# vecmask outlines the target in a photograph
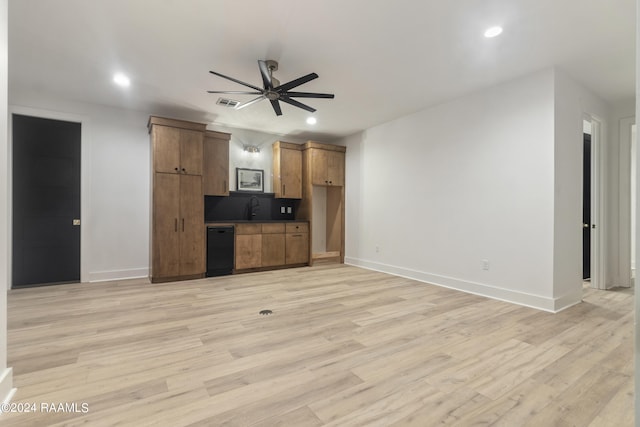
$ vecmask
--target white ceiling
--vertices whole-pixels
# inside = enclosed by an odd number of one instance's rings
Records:
[[[155,0],[13,0],[9,2],[9,99],[11,103],[23,91],[36,91],[70,99],[279,134],[325,139],[347,135],[488,86],[555,65],[610,102],[635,96],[635,0],[379,0]],[[317,125],[305,124],[309,112],[281,103],[284,115],[277,118],[267,100],[238,111],[216,105],[217,95],[207,94],[206,90],[243,90],[247,88],[208,73],[210,69],[261,87],[257,59],[275,59],[281,64],[275,76],[283,83],[314,71],[321,77],[295,89],[301,91],[336,93],[335,99],[299,99],[316,108]],[[131,87],[125,90],[112,84],[112,75],[119,70],[131,76]],[[483,38],[484,29],[495,24],[505,27],[503,35],[494,39]],[[249,101],[253,96],[232,96],[239,101]]]

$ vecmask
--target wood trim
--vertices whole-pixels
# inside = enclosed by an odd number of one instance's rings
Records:
[[[223,132],[207,130],[205,132],[205,137],[210,138],[222,139],[223,140],[229,141],[231,137],[231,134]]]
[[[282,148],[297,150],[301,151],[305,149],[305,145],[303,144],[299,144],[280,141],[277,141],[273,143],[274,146]]]
[[[147,126],[150,134],[153,125],[159,125],[173,127],[183,129],[205,132],[207,124],[167,118],[155,116],[150,116]]]
[[[324,150],[331,151],[346,152],[346,148],[345,146],[341,146],[330,144],[323,143],[312,141],[307,141],[303,146],[304,151],[305,150],[311,148],[323,149]]]

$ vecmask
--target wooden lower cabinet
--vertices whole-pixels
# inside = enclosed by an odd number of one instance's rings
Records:
[[[280,266],[285,264],[285,223],[266,223],[262,225],[262,266],[267,267]]]
[[[153,198],[152,267],[151,277],[153,282],[200,276],[204,275],[205,267],[203,222],[204,210],[202,202],[202,176],[183,175],[163,173],[154,173]]]
[[[285,236],[284,232],[279,234],[262,234],[262,267],[280,266],[285,264]]]
[[[240,235],[236,234],[235,241],[235,269],[240,270],[244,269],[257,268],[262,266],[262,234],[248,234]]]
[[[302,264],[308,264],[309,260],[309,230],[308,223],[286,223],[286,257],[285,262],[287,265]]]
[[[236,224],[235,243],[235,271],[261,268],[272,268],[293,265],[309,264],[309,242],[308,223],[283,223],[268,223]]]

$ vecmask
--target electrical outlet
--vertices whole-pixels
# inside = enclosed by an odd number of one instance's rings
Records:
[[[281,206],[280,212],[281,214],[285,214],[286,212],[286,208],[283,206]]]
[[[290,214],[292,213],[292,207],[287,207],[287,213]]]
[[[485,270],[489,270],[490,266],[489,260],[485,259],[483,259],[482,262],[482,269]]]

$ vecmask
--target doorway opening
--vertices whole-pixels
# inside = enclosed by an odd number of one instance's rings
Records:
[[[12,114],[12,275],[12,288],[60,283],[80,282],[80,233],[81,123]]]
[[[583,120],[583,198],[582,237],[583,241],[582,250],[583,267],[582,272],[583,283],[588,283],[589,287],[597,289],[605,289],[604,270],[604,259],[602,245],[604,239],[603,232],[604,228],[600,226],[603,221],[604,213],[601,204],[601,130],[602,126],[600,121],[590,116],[585,116]]]

